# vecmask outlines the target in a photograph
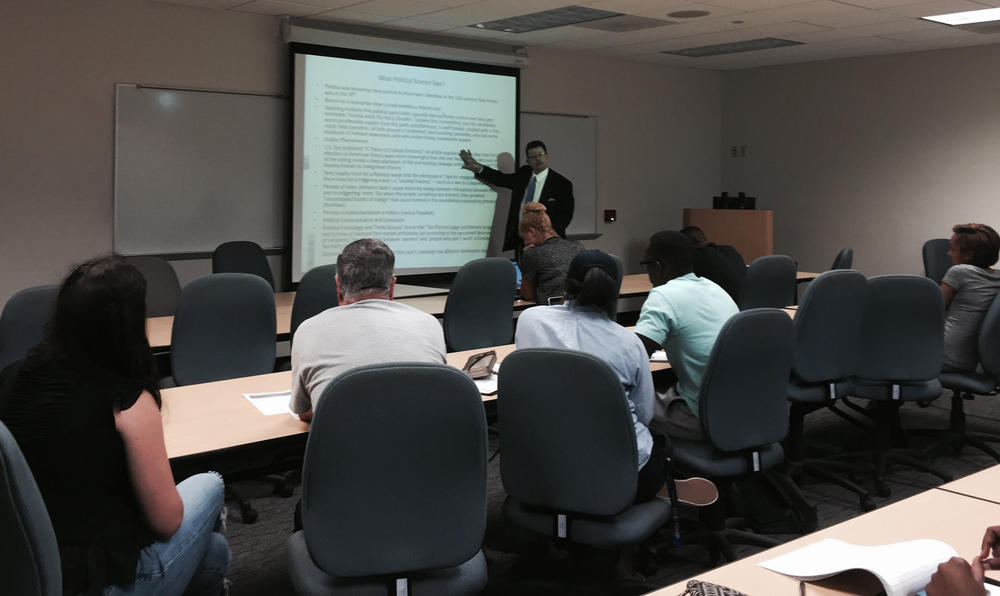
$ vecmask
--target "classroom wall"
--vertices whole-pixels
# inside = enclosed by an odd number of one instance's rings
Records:
[[[138,0],[40,0],[36,2],[6,2],[0,10],[0,126],[0,241],[5,251],[0,279],[0,304],[21,287],[59,281],[72,263],[112,249],[114,84],[119,82],[282,93],[287,87],[287,56],[276,21],[268,17],[206,10]],[[182,263],[182,278],[190,267]]]
[[[853,247],[855,267],[868,274],[901,273],[923,274],[921,248],[925,239],[950,236],[953,223],[983,222],[1000,228],[1000,75],[1000,44],[888,56],[880,56],[728,72],[723,77],[721,161],[723,190],[757,195],[757,207],[775,210],[775,252],[793,255],[803,270],[826,271],[840,247]],[[731,146],[747,145],[746,157],[730,158]]]
[[[147,0],[42,0],[4,4],[0,25],[0,78],[5,92],[0,96],[0,238],[7,251],[0,275],[0,304],[21,287],[58,281],[74,262],[112,249],[114,86],[118,82],[200,88],[270,92],[287,92],[288,62],[276,18],[158,3]],[[522,73],[522,108],[528,111],[598,115],[598,209],[617,208],[619,223],[597,225],[603,237],[586,243],[621,255],[629,272],[635,272],[645,238],[659,229],[679,226],[682,207],[704,202],[718,189],[721,74],[677,69],[597,57],[589,58],[532,48],[532,65]],[[207,261],[175,261],[182,284],[211,270]],[[282,279],[280,258],[270,258],[277,280]],[[555,154],[551,164],[558,170],[559,156]]]
[[[721,176],[718,150],[721,127],[721,73],[661,66],[588,55],[562,53],[542,48],[531,48],[531,66],[522,73],[522,110],[597,116],[597,227],[601,238],[583,242],[589,248],[598,248],[621,256],[627,273],[640,273],[639,261],[649,236],[660,230],[681,228],[683,207],[709,207]],[[603,209],[617,209],[617,222],[609,224],[603,222]],[[550,167],[559,171],[559,155],[557,151],[550,154]],[[579,212],[578,217],[590,216]]]

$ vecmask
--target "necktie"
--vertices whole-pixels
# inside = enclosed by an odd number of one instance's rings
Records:
[[[525,191],[522,202],[522,207],[528,203],[533,201],[535,192],[536,184],[536,177],[533,175]]]

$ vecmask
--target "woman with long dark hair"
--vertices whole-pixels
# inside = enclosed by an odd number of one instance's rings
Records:
[[[39,486],[55,531],[61,557],[64,592],[74,594],[221,594],[231,554],[224,538],[215,531],[223,502],[222,478],[213,473],[197,474],[175,486],[164,444],[156,370],[145,332],[145,280],[139,271],[116,256],[104,256],[76,266],[62,284],[45,338],[24,360],[7,367],[0,382],[0,416],[18,441]]]

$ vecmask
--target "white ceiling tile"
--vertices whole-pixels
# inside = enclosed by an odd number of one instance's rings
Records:
[[[908,18],[898,18],[900,19],[869,25],[849,28],[865,35],[876,35],[874,36],[907,31],[935,29],[938,25],[924,20]]]
[[[292,0],[294,1],[303,4],[313,5],[322,7],[328,10],[338,8],[346,7],[363,3],[366,0]]]
[[[722,17],[728,15],[737,14],[741,12],[740,10],[698,3],[682,3],[682,4],[663,6],[648,10],[632,13],[641,16],[673,20],[679,23],[691,23],[706,19]],[[677,11],[706,11],[710,14],[702,17],[688,18],[675,18],[668,15]]]
[[[879,9],[902,6],[909,4],[917,4],[926,2],[928,0],[839,0],[843,3],[865,8],[874,9]]]
[[[876,24],[884,22],[899,20],[899,16],[893,14],[872,10],[857,8],[846,13],[834,15],[812,17],[803,19],[803,21],[818,25],[836,28],[849,27],[856,27]]]
[[[213,9],[227,9],[241,4],[245,4],[248,0],[156,0],[162,3]]]
[[[355,23],[372,24],[383,23],[391,21],[397,18],[392,15],[384,15],[365,12],[355,9],[351,7],[321,13],[315,17],[320,19]]]
[[[888,7],[881,10],[884,12],[905,16],[914,17],[933,16],[933,15],[982,9],[986,8],[983,4],[969,0],[936,0],[929,2],[924,2],[894,7]]]
[[[756,11],[781,7],[808,2],[812,0],[705,0],[705,4],[727,8],[740,11]]]
[[[303,4],[295,2],[289,2],[281,0],[254,0],[230,9],[233,11],[267,15],[288,15],[298,17],[313,16],[325,11],[327,9],[311,4]]]
[[[577,2],[576,4],[585,6],[591,8],[626,14],[636,15],[642,13],[664,9],[664,12],[668,12],[678,6],[689,3],[685,0],[597,0],[590,2]]]

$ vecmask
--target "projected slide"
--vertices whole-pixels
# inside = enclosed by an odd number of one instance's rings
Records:
[[[295,240],[301,260],[292,259],[295,279],[314,266],[334,262],[344,245],[363,236],[383,239],[395,252],[397,269],[409,272],[450,270],[486,254],[497,194],[460,167],[459,149],[467,148],[487,164],[502,152],[516,154],[517,76],[470,72],[322,56],[296,54],[295,199]]]

